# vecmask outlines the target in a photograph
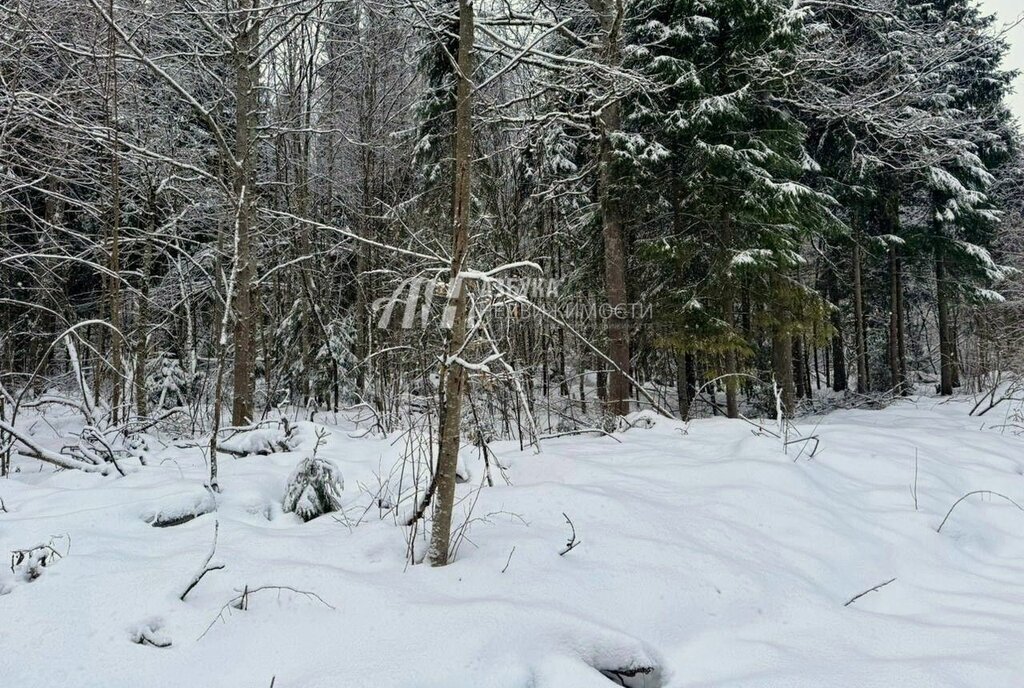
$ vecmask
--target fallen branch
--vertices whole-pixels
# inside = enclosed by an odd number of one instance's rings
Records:
[[[787,447],[792,444],[801,443],[805,443],[810,441],[814,441],[814,446],[809,455],[809,458],[814,458],[820,446],[820,438],[816,435],[812,435],[807,437],[790,440],[784,442],[784,447]],[[805,444],[794,460],[795,463],[801,457],[806,448]]]
[[[641,676],[647,676],[656,672],[654,667],[643,666],[629,669],[622,668],[618,669],[599,669],[598,671],[608,679],[616,682],[621,686],[627,686],[626,678],[632,679]]]
[[[843,606],[846,607],[850,606],[853,602],[870,593],[878,590],[897,580],[895,577],[888,580],[858,594],[848,600]]]
[[[107,475],[110,469],[108,464],[98,465],[89,463],[46,449],[37,443],[27,435],[17,430],[12,426],[0,419],[0,431],[7,433],[25,447],[28,451],[19,451],[20,454],[67,469],[75,469],[87,472],[94,472]]]
[[[574,430],[564,431],[540,436],[538,440],[548,440],[566,436],[570,436],[586,434],[599,434],[615,440],[616,442],[621,443],[619,439],[604,429],[603,428],[582,428]]]
[[[223,620],[224,613],[233,608],[245,611],[248,607],[248,600],[250,596],[258,592],[273,590],[280,592],[285,591],[301,595],[320,603],[329,609],[333,610],[337,609],[315,593],[301,590],[288,586],[267,585],[251,589],[245,586],[243,592],[230,600],[222,606],[218,614],[197,639],[200,640],[211,630],[218,620]]]
[[[146,645],[158,648],[167,648],[172,646],[172,641],[155,629],[148,627],[143,627],[138,630],[135,637],[135,643],[141,645]]]
[[[205,575],[213,571],[225,569],[225,565],[221,564],[210,566],[210,563],[215,554],[218,540],[219,530],[219,521],[215,521],[215,529],[213,541],[211,548],[199,570],[193,577],[189,584],[179,597],[182,602],[184,602],[188,594],[195,588]]]

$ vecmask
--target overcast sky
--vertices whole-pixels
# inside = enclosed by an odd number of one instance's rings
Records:
[[[1024,0],[978,0],[985,11],[997,14],[1001,25],[1013,24],[1024,12]],[[1008,38],[1011,48],[1005,67],[1024,71],[1024,22],[1017,25],[1009,31]],[[1018,77],[1015,83],[1015,92],[1010,97],[1011,104],[1018,118],[1024,124],[1024,77]]]

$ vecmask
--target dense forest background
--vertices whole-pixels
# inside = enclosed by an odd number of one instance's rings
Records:
[[[168,0],[161,2],[2,0],[0,47],[0,456],[19,450],[71,466],[95,465],[156,424],[210,439],[214,488],[220,434],[278,417],[361,409],[375,433],[420,426],[438,445],[437,475],[427,499],[450,500],[458,444],[601,427],[639,408],[683,417],[797,414],[879,403],[925,386],[942,395],[986,389],[1024,363],[1024,187],[1018,126],[1004,102],[1013,74],[1000,66],[1006,47],[999,25],[969,0],[561,0],[535,3],[344,0]],[[14,423],[19,410],[50,404],[77,408],[98,432],[57,458],[38,447]]]

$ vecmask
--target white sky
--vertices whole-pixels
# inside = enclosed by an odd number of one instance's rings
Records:
[[[1013,24],[1024,12],[1024,0],[978,0],[984,12],[997,14],[999,19],[998,26]],[[1011,29],[1007,36],[1011,49],[1004,64],[1005,68],[1018,69],[1024,73],[1024,21]],[[1015,85],[1015,93],[1011,94],[1010,101],[1012,107],[1019,120],[1024,124],[1024,76],[1017,78]]]

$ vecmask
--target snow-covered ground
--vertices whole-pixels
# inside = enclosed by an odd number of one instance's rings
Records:
[[[403,441],[353,436],[350,424],[335,425],[319,453],[341,466],[349,509],[304,523],[279,507],[288,476],[313,443],[308,425],[298,451],[220,460],[222,492],[212,504],[201,450],[154,444],[150,465],[121,478],[50,469],[26,460],[12,479],[0,481],[0,552],[51,543],[59,555],[30,582],[20,566],[0,577],[0,685],[23,688],[240,688],[439,687],[564,688],[617,685],[597,670],[657,669],[622,681],[629,685],[687,687],[828,688],[1010,687],[1024,685],[1024,513],[1000,497],[977,495],[965,499],[936,533],[951,504],[971,490],[993,490],[1024,504],[1024,440],[968,416],[970,403],[920,398],[882,411],[844,411],[798,423],[795,431],[820,440],[788,445],[740,421],[704,420],[685,425],[664,419],[611,436],[573,436],[546,441],[539,455],[511,443],[494,445],[511,486],[495,471],[496,486],[478,489],[484,471],[475,448],[467,448],[458,522],[472,519],[454,564],[442,569],[407,564],[407,530],[374,503],[383,479],[398,480]],[[178,598],[209,553],[218,522],[217,565],[181,602]],[[195,509],[216,510],[174,527],[153,528],[150,520]],[[36,422],[36,436],[57,449],[49,424]],[[229,604],[244,590],[281,586],[249,593],[244,611]],[[562,557],[570,531],[570,517],[579,543]],[[846,606],[851,597],[891,580]]]

